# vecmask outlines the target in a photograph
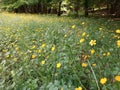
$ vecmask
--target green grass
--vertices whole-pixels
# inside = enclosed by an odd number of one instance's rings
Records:
[[[61,17],[51,16],[22,14],[18,14],[0,13],[0,90],[41,90],[82,90],[76,87],[81,87],[85,90],[119,90],[120,86],[120,82],[114,79],[116,76],[120,76],[120,45],[117,45],[117,41],[120,40],[120,34],[115,31],[120,28],[120,21],[114,21],[102,18],[86,18],[82,17],[75,19],[68,17]],[[96,40],[96,44],[92,46],[88,43],[92,40]],[[108,80],[102,84],[99,82],[102,78],[106,78]],[[91,50],[93,51],[91,54]]]

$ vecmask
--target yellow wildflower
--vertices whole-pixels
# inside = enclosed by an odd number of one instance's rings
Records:
[[[82,67],[87,67],[89,65],[86,63],[82,63]]]
[[[120,40],[117,40],[117,46],[120,47]]]
[[[19,50],[19,47],[16,47],[15,50]]]
[[[94,54],[95,52],[95,50],[93,49],[89,51],[92,53],[90,54]]]
[[[82,90],[82,87],[77,87],[79,88],[75,88],[75,90]]]
[[[55,46],[54,45],[51,49],[51,51],[54,51],[55,50]]]
[[[61,67],[61,63],[57,63],[56,67],[59,68]]]
[[[120,34],[120,29],[118,29],[117,28],[116,33]]]
[[[91,40],[89,43],[91,46],[96,45],[96,40]]]
[[[103,86],[107,81],[107,78],[103,77],[105,78],[101,78],[100,81],[100,82]]]
[[[84,22],[80,23],[83,25],[86,23]]]
[[[103,56],[106,56],[106,53],[103,53]]]
[[[16,62],[17,60],[17,58],[15,58],[12,60]]]
[[[6,50],[2,50],[2,52],[6,53],[8,51]]]
[[[96,65],[96,63],[93,63],[92,66],[95,67]]]
[[[115,76],[115,80],[120,82],[120,74],[119,76]]]
[[[45,64],[45,60],[42,60],[41,63],[43,66]]]
[[[46,46],[46,44],[42,44],[41,46],[42,48]]]
[[[89,37],[89,34],[86,36]]]
[[[110,52],[107,52],[107,56],[110,56]]]
[[[86,34],[86,32],[83,32],[82,34],[83,38]]]
[[[66,33],[64,36],[65,37],[67,37]]]
[[[82,37],[79,42],[82,43],[85,41],[84,37],[83,39]]]
[[[77,25],[72,25],[72,29],[74,29],[76,26]]]
[[[37,42],[33,40],[32,42],[34,43]]]
[[[32,55],[31,57],[33,60],[36,56],[37,55]]]
[[[100,32],[102,29],[103,28],[99,28]]]
[[[31,48],[31,49],[35,49],[36,47],[34,44]]]

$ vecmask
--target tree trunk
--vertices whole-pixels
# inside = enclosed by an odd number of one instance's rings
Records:
[[[58,10],[58,14],[56,15],[61,16],[61,7],[62,1],[59,2]]]
[[[79,14],[79,5],[80,1],[78,0],[77,0],[75,4],[77,4],[75,6],[75,10],[76,14],[75,14],[77,18]]]
[[[110,5],[108,1],[108,0],[107,1],[106,3],[107,7],[107,15],[111,14],[110,13]]]
[[[85,12],[85,17],[88,17],[88,0],[85,0],[84,4]]]

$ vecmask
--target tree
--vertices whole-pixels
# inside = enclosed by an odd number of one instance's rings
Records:
[[[72,10],[71,11],[75,12],[75,16],[78,17],[80,8],[82,6],[81,1],[83,0],[68,0],[69,4],[67,4],[71,7],[68,7]]]
[[[85,17],[89,16],[88,15],[88,0],[84,0],[84,5],[85,13]]]
[[[61,7],[62,1],[59,1],[58,8],[58,14],[56,15],[61,16]]]

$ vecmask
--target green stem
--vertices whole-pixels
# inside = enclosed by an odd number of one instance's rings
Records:
[[[89,61],[90,60],[87,60],[89,65],[94,77],[98,90],[100,90],[100,89],[97,78],[96,77],[95,73]]]

